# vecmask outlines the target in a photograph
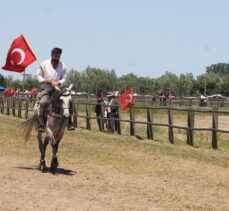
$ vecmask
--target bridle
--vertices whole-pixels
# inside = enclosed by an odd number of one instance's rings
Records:
[[[69,118],[64,116],[64,111],[65,109],[69,109],[69,107],[59,107],[59,104],[57,104],[57,107],[56,107],[54,103],[56,102],[52,102],[51,105],[52,105],[52,109],[56,110],[57,109],[57,112],[53,111],[49,114],[51,116],[55,118]],[[56,103],[61,101],[60,98],[61,97],[66,97],[71,96],[71,91],[65,88],[66,89],[61,90],[59,94],[58,92],[56,99],[57,99]]]

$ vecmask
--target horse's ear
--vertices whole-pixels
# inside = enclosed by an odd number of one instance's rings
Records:
[[[73,84],[70,84],[68,88],[70,90],[73,88]]]

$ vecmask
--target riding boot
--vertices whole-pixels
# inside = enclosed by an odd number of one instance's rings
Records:
[[[70,130],[75,130],[75,128],[74,128],[71,115],[70,115],[68,119],[67,129]]]
[[[41,132],[45,132],[45,128],[44,123],[43,116],[38,116],[38,131]]]

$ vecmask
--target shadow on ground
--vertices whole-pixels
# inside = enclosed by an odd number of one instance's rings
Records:
[[[58,174],[71,176],[75,174],[76,172],[69,169],[59,168],[58,167],[55,171],[51,171],[51,170],[48,166],[45,172],[42,173],[50,173],[55,175],[59,175]],[[14,168],[26,170],[31,170],[40,171],[38,166],[15,166],[17,167],[12,167]]]

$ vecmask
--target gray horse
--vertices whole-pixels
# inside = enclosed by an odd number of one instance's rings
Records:
[[[47,170],[45,159],[45,154],[46,148],[50,140],[52,148],[52,158],[50,170],[53,172],[57,169],[58,165],[57,152],[59,143],[63,136],[68,122],[69,114],[70,116],[69,110],[71,99],[71,94],[72,84],[68,88],[60,89],[54,89],[50,104],[50,109],[46,114],[45,119],[46,125],[45,130],[46,128],[45,138],[42,137],[42,132],[36,131],[38,132],[37,136],[39,144],[40,156],[41,154],[39,168],[42,172],[48,171]],[[37,106],[39,106],[39,102],[37,102],[34,109],[34,113],[33,117],[32,117],[18,126],[24,131],[24,138],[27,143],[34,125],[35,125],[37,129],[38,122],[37,113]]]

